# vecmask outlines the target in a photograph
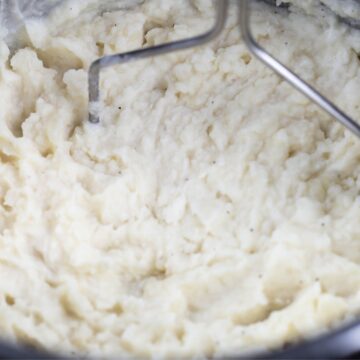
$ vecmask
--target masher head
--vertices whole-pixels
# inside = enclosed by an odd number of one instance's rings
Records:
[[[96,124],[100,122],[100,110],[101,106],[100,91],[100,74],[102,69],[111,66],[171,52],[186,49],[198,45],[202,45],[211,40],[219,34],[223,28],[227,17],[228,4],[229,0],[216,0],[216,21],[213,29],[202,35],[187,39],[140,49],[126,53],[122,53],[103,57],[93,62],[90,68],[88,81],[89,89],[89,122]],[[244,42],[252,53],[267,66],[307,97],[319,106],[354,134],[360,138],[360,124],[358,123],[345,113],[313,87],[292,71],[275,58],[258,44],[252,34],[250,23],[251,14],[250,7],[251,0],[237,0],[237,4],[239,9],[239,25]],[[268,3],[278,5],[277,0],[264,0]]]

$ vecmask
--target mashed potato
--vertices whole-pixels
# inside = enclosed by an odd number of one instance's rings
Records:
[[[0,334],[9,339],[64,353],[150,357],[215,356],[272,348],[330,329],[344,319],[350,319],[360,312],[360,141],[251,56],[240,38],[235,8],[232,12],[222,36],[208,46],[108,69],[101,75],[101,90],[104,107],[100,126],[87,123],[87,70],[92,61],[103,55],[130,50],[200,33],[211,26],[213,10],[208,0],[151,0],[128,9],[95,15],[82,9],[91,1],[81,0],[62,10],[49,22],[30,21],[27,28],[29,45],[12,54],[3,40],[0,47]],[[258,4],[253,15],[256,38],[271,51],[280,50],[281,59],[326,93],[354,117],[360,120],[360,36],[330,17],[318,20],[299,14],[275,14],[270,7]]]

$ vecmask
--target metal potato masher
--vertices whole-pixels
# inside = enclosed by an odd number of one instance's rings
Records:
[[[182,50],[201,45],[211,41],[220,34],[224,27],[228,12],[229,4],[229,0],[215,0],[216,16],[215,25],[207,32],[201,35],[182,40],[176,41],[123,53],[112,55],[102,57],[93,62],[89,71],[89,121],[95,124],[100,122],[99,112],[100,90],[99,82],[101,70],[111,66],[137,60]],[[244,41],[249,50],[266,65],[292,85],[294,87],[318,105],[344,126],[358,137],[360,137],[360,125],[356,121],[346,114],[333,103],[313,87],[284,65],[258,44],[252,34],[250,26],[251,13],[250,4],[251,0],[236,0],[239,13],[239,27]],[[344,22],[353,27],[360,27],[360,21],[349,18],[339,18]],[[265,2],[276,5],[276,0],[264,0]]]
[[[88,79],[89,103],[89,121],[94,124],[100,123],[100,78],[101,70],[111,66],[182,50],[205,44],[218,36],[224,28],[228,13],[230,0],[213,0],[215,4],[216,18],[214,26],[208,31],[198,36],[123,53],[105,56],[94,61],[90,66]],[[322,94],[283,64],[258,44],[251,32],[250,21],[252,13],[250,3],[256,1],[262,1],[274,6],[279,5],[279,0],[233,0],[237,6],[239,14],[239,29],[243,39],[250,52],[299,91],[323,109],[359,138],[360,136],[360,124],[346,114]],[[36,17],[46,17],[51,11],[69,0],[0,0],[0,25],[5,25],[11,35],[16,33],[23,25],[24,19]],[[353,28],[360,29],[360,16],[349,17],[345,16],[337,16],[340,20]],[[332,0],[311,0],[315,3],[336,13],[329,5]],[[344,8],[350,2],[356,4],[360,13],[360,0],[337,0]],[[16,50],[17,46],[15,40],[12,50]],[[285,1],[279,6],[288,7]],[[99,2],[103,7],[106,2]],[[133,0],[135,4],[142,1]]]

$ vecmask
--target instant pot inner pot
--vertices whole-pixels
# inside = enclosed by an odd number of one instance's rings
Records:
[[[39,18],[46,19],[51,16],[63,5],[70,2],[69,0],[0,0],[0,31],[5,37],[10,44],[13,51],[19,48],[27,41],[26,32],[24,29],[24,22],[28,20]],[[277,353],[276,358],[311,358],[326,357],[328,358],[349,356],[359,351],[360,335],[360,328],[357,322],[349,325],[345,328],[318,338]],[[99,6],[99,0],[94,0],[93,2],[89,1],[89,6],[86,10],[100,12],[133,6],[136,3],[141,3],[142,1],[135,0],[119,1],[115,0],[107,1],[104,0]],[[25,349],[0,345],[0,357],[5,356],[8,358],[16,358],[29,356],[34,357],[49,358],[49,355],[36,354]],[[275,355],[260,354],[258,358],[273,358]],[[273,5],[275,1],[271,0],[263,0],[266,2]],[[288,4],[282,7],[287,8]],[[331,1],[325,2],[331,4]],[[76,4],[76,0],[72,1]]]

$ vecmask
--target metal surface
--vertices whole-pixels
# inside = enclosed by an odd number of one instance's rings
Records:
[[[360,29],[360,18],[356,17],[357,16],[345,15],[341,15],[334,9],[328,4],[323,1],[318,0],[319,4],[324,8],[325,8],[335,14],[341,22],[345,23],[350,26],[357,29]],[[272,6],[277,6],[277,0],[262,0]],[[360,6],[360,0],[341,0],[344,6],[345,1],[348,2],[350,1]],[[280,4],[280,7],[284,7],[288,8],[289,7],[289,3],[284,2]]]
[[[360,324],[358,320],[341,328],[329,334],[323,335],[311,340],[306,341],[300,344],[292,346],[285,350],[275,352],[266,354],[260,354],[254,357],[257,359],[345,359],[352,358],[360,359]]]
[[[360,359],[360,322],[354,322],[332,333],[318,337],[318,338],[306,341],[300,344],[292,346],[286,349],[273,352],[263,352],[255,354],[249,354],[246,356],[231,356],[227,357],[228,360],[275,359]],[[11,346],[0,343],[0,359],[66,359],[66,357],[47,353],[42,353],[30,348],[24,348]]]
[[[32,18],[39,18],[46,17],[58,6],[65,2],[65,0],[0,0],[0,28],[10,49],[11,53],[13,53],[19,48],[27,45],[27,38],[25,28],[25,21]]]
[[[51,354],[47,352],[42,352],[29,347],[23,347],[12,345],[5,344],[0,342],[0,359],[8,360],[9,359],[34,359],[39,360],[37,359],[55,360],[60,359],[65,360],[65,358]]]

